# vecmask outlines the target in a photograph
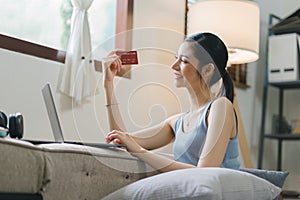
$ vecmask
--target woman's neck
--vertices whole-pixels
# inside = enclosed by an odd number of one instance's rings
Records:
[[[188,88],[188,91],[190,99],[190,112],[196,111],[203,107],[204,106],[210,101],[211,101],[211,97],[210,93],[207,88],[208,87],[203,88],[199,87],[197,88]]]

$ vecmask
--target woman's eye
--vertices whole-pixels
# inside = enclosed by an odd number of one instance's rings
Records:
[[[188,63],[188,61],[180,57],[176,56],[175,55],[175,59],[178,60],[178,58],[180,62],[183,63]]]
[[[180,59],[180,62],[183,63],[188,63],[188,61],[183,59]]]

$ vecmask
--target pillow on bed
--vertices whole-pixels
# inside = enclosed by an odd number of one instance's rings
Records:
[[[281,188],[282,188],[286,178],[289,174],[289,172],[285,171],[278,171],[266,170],[250,168],[242,168],[239,170],[250,173],[264,179]]]
[[[222,168],[194,168],[190,169],[184,169],[160,174],[137,181],[122,188],[110,194],[104,198],[105,200],[112,199],[162,199],[166,200],[175,199],[193,199],[234,200],[236,199],[251,200],[257,199],[262,200],[268,200],[275,199],[281,191],[280,188],[265,180],[249,173],[243,172],[238,170],[234,170]]]

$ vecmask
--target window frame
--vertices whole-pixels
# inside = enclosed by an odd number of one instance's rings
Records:
[[[36,57],[45,59],[61,63],[65,63],[66,51],[56,49],[35,43],[1,34],[0,35],[0,48],[20,53],[30,55]],[[133,25],[133,6],[134,0],[117,0],[116,34],[132,29]],[[102,68],[101,61],[94,60],[95,66],[95,71],[101,72]],[[127,42],[126,41],[116,40],[116,47],[125,47]],[[122,76],[125,72],[118,75]]]

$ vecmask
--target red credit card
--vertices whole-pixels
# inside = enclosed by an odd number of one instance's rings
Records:
[[[123,65],[127,65],[138,64],[138,60],[137,51],[118,51],[117,50],[116,55],[120,56],[120,57],[122,64]]]

